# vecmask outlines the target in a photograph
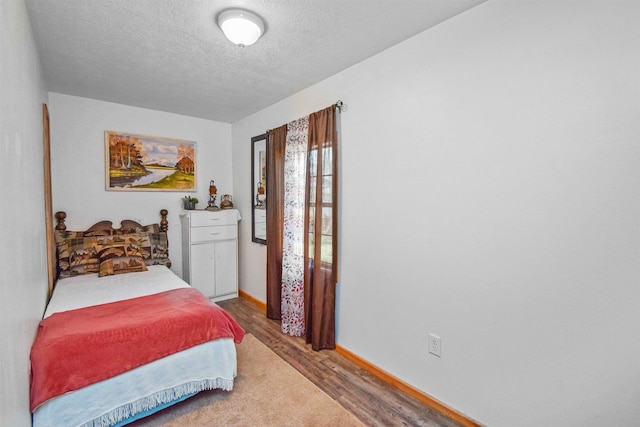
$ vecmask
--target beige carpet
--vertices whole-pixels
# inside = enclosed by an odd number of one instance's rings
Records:
[[[233,391],[229,392],[217,391],[202,392],[195,396],[149,417],[135,422],[132,426],[264,426],[364,426],[357,419],[252,335],[247,334],[241,344],[237,346],[238,358],[238,372]]]

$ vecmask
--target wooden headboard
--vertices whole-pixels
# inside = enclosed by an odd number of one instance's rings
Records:
[[[134,232],[138,228],[145,227],[134,220],[125,220],[121,221],[120,228],[113,228],[113,223],[110,221],[104,220],[106,221],[101,221],[84,230],[84,234],[87,236],[103,236],[127,234]],[[55,213],[56,222],[55,231],[65,231],[67,228],[65,222],[67,215],[65,211],[59,211]],[[161,219],[159,224],[161,232],[167,232],[168,228],[168,222],[167,218],[168,212],[165,208],[159,211]],[[56,255],[57,245],[54,245],[53,250],[52,257],[55,262],[55,276],[54,287],[58,278],[57,253]],[[50,289],[49,298],[53,290],[54,289]]]
[[[87,235],[98,236],[114,235],[127,234],[135,231],[135,229],[143,227],[144,226],[135,221],[131,220],[125,220],[121,221],[121,226],[117,229],[113,228],[113,222],[104,220],[93,225],[83,232]],[[66,229],[65,219],[67,215],[64,211],[58,211],[55,215],[57,222],[54,230],[65,231]],[[168,222],[167,218],[168,212],[165,208],[160,211],[161,220],[160,223],[160,230],[163,232],[167,232],[168,228]]]

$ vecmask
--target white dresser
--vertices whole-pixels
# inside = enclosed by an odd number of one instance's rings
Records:
[[[212,300],[217,301],[237,297],[238,293],[238,222],[240,218],[239,212],[233,208],[228,210],[210,211],[199,210],[189,211],[181,215],[182,231],[183,278],[193,287],[199,290]]]

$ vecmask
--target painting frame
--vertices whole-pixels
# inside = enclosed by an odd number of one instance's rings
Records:
[[[196,142],[186,140],[130,133],[121,131],[105,130],[104,135],[105,157],[105,191],[182,192],[197,192],[197,169]]]

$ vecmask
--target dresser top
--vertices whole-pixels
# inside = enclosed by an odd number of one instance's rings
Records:
[[[235,216],[235,221],[241,221],[241,215],[237,209],[221,209],[213,211],[207,210],[201,209],[203,210],[188,210],[179,215],[184,218],[199,216],[222,217],[226,219],[230,219]]]

